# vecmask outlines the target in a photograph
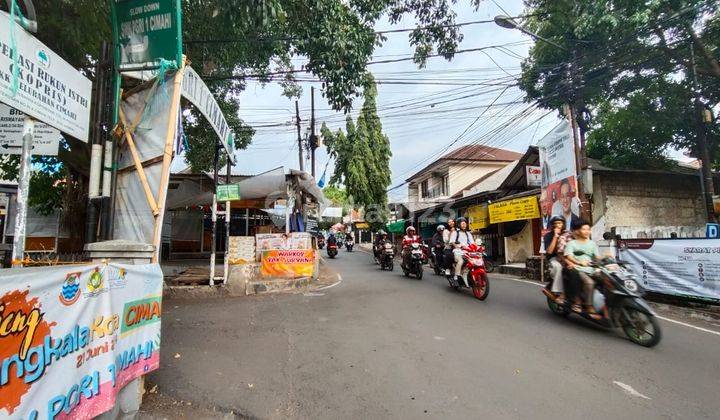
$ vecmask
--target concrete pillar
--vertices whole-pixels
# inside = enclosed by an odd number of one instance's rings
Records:
[[[124,240],[114,240],[110,241],[92,243],[85,246],[85,250],[88,251],[93,263],[98,263],[104,260],[115,263],[138,265],[150,263],[155,250],[153,245]],[[144,375],[133,380],[118,392],[115,405],[113,409],[95,418],[101,420],[127,420],[136,418],[140,408],[144,391]]]

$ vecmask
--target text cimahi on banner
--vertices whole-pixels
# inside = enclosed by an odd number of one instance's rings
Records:
[[[181,5],[180,0],[111,0],[113,19],[113,32],[115,40],[115,44],[119,46],[119,67],[121,71],[132,69],[152,68],[160,66],[160,61],[165,60],[173,62],[177,68],[182,64],[182,52]]]
[[[79,266],[62,266],[3,270],[0,286],[0,418],[23,419],[52,419],[57,418],[90,419],[113,408],[118,391],[133,380],[159,367],[160,331],[162,307],[162,272],[157,264],[139,265],[94,264]]]

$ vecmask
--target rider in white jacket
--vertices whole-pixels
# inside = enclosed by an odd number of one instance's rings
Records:
[[[448,244],[453,247],[453,253],[455,265],[454,266],[454,274],[456,282],[461,275],[463,262],[463,249],[473,243],[474,241],[473,235],[469,232],[467,220],[461,217],[457,219],[458,229],[450,233],[448,240]],[[465,279],[461,280],[469,287]]]

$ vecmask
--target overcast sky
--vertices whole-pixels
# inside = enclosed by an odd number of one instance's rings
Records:
[[[410,175],[448,150],[470,143],[483,144],[524,152],[558,121],[554,113],[541,118],[548,111],[535,111],[518,120],[518,114],[530,105],[521,103],[522,93],[515,87],[492,86],[501,83],[508,83],[512,76],[519,74],[519,66],[531,43],[530,38],[515,30],[503,29],[492,23],[463,26],[462,31],[465,37],[459,48],[464,49],[510,44],[505,50],[490,49],[485,52],[471,52],[458,54],[449,62],[440,57],[430,58],[425,69],[420,70],[411,61],[370,65],[371,70],[379,82],[377,103],[384,131],[390,139],[393,156],[391,161],[392,187],[400,184]],[[251,125],[258,127],[253,143],[247,150],[238,152],[238,169],[244,173],[253,174],[279,166],[298,168],[297,136],[293,125],[294,101],[283,96],[281,88],[274,82],[264,86],[251,80],[241,98],[241,117]],[[332,111],[320,93],[320,83],[302,83],[303,91],[300,106],[304,132],[309,121],[310,99],[310,85],[316,86],[316,108],[317,130],[324,121],[334,129],[344,126],[345,115]],[[413,52],[406,33],[390,34],[382,47],[375,51],[374,61],[410,57]],[[455,6],[458,23],[489,19],[504,13],[492,1],[485,1],[477,11],[464,0]],[[522,14],[522,0],[503,0],[501,4],[509,15]],[[322,147],[317,152],[317,179],[330,159]],[[383,21],[375,29],[382,30],[412,27],[414,22],[408,18],[394,27]],[[406,186],[391,192],[391,199],[401,200],[406,195]],[[352,115],[356,115],[362,104],[362,97],[354,103]],[[333,171],[333,162],[329,162],[328,175]]]

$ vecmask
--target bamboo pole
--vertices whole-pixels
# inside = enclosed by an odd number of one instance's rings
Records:
[[[158,212],[155,216],[155,220],[153,238],[153,245],[156,247],[151,261],[155,263],[159,261],[159,256],[161,241],[161,237],[169,179],[170,166],[173,156],[173,148],[177,129],[181,90],[182,79],[183,79],[186,57],[183,55],[182,65],[177,71],[174,77],[174,86],[172,99],[168,117],[167,130],[161,175],[158,191]]]
[[[126,117],[121,107],[119,107],[119,118],[124,128],[124,132],[129,149],[139,178],[145,192],[146,198],[154,216],[157,216],[159,210],[158,205],[153,194],[148,181],[132,136],[131,130],[127,124]]]

